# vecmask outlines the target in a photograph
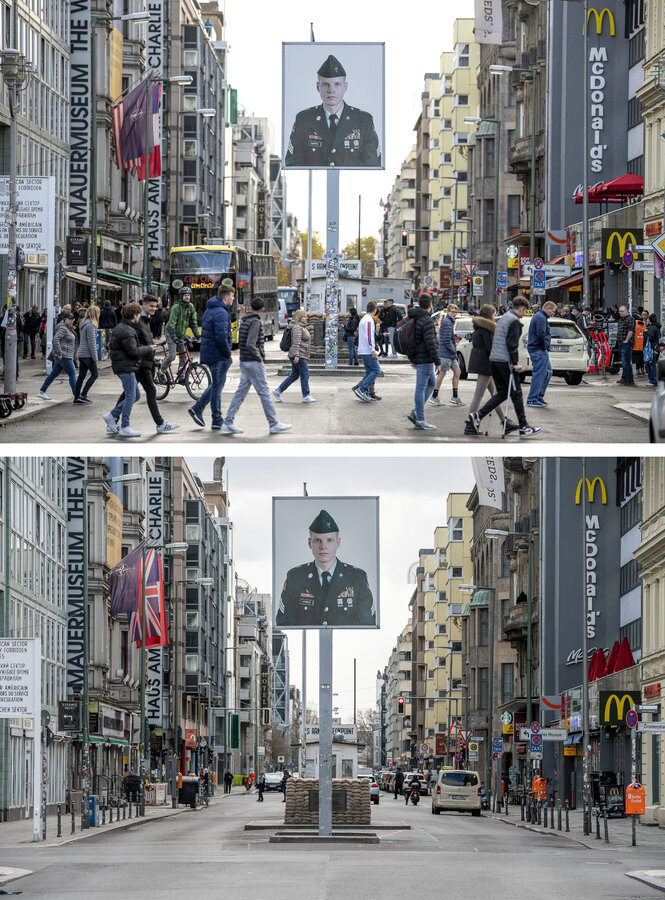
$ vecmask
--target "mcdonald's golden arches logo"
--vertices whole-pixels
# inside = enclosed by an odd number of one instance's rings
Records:
[[[619,691],[615,692],[607,691],[599,691],[599,712],[602,725],[617,727],[621,725],[625,725],[625,719],[626,713],[636,705],[641,704],[641,693],[638,691]]]
[[[632,245],[641,245],[643,242],[643,230],[639,229],[630,230],[610,229],[602,229],[601,235],[602,245],[602,258],[604,262],[616,263],[620,263],[626,250]],[[636,253],[634,258],[639,259]]]
[[[586,477],[586,482],[587,496],[590,504],[594,502],[596,484],[600,485],[600,493],[602,506],[607,504],[607,494],[605,485],[603,479],[597,476],[591,481]],[[583,479],[580,479],[577,486],[575,497],[575,502],[578,506],[581,501],[583,483]]]
[[[615,22],[612,12],[606,7],[599,12],[594,8],[588,9],[587,16],[587,26],[592,15],[594,16],[596,27],[596,32],[599,36],[602,32],[603,22],[606,14],[608,16],[610,27],[610,36],[615,36]]]

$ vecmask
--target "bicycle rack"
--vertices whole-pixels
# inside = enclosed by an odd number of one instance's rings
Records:
[[[11,414],[13,410],[19,410],[25,405],[28,395],[24,391],[23,393],[5,394],[0,394],[0,419],[8,418]]]

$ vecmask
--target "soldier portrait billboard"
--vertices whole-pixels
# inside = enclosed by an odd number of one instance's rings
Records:
[[[345,168],[362,169],[383,169],[385,156],[384,65],[384,43],[322,43],[283,43],[282,161],[286,168],[313,169]]]
[[[379,628],[379,506],[377,497],[273,497],[273,614],[275,628]]]

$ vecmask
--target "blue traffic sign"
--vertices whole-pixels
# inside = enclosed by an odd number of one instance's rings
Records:
[[[543,268],[543,262],[542,258],[540,258],[536,257],[534,261],[534,268],[535,270],[539,270]]]
[[[496,281],[498,287],[507,287],[507,272],[497,272]]]
[[[623,264],[627,267],[632,267],[634,260],[634,253],[630,250],[626,250],[623,255]]]
[[[530,752],[541,752],[543,748],[543,739],[541,734],[533,734],[532,732],[530,740]]]
[[[545,285],[546,275],[545,271],[541,269],[542,270],[533,270],[533,282],[535,286],[541,286]]]
[[[496,753],[501,753],[503,750],[503,737],[492,737],[492,751]]]
[[[636,727],[638,719],[637,714],[634,709],[630,709],[626,714],[625,718],[627,726],[631,728],[631,729]]]

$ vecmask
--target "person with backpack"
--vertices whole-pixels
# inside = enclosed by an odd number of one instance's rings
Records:
[[[661,329],[656,313],[651,313],[648,318],[649,323],[645,334],[644,351],[643,351],[646,370],[649,378],[648,385],[652,387],[658,387],[657,372],[657,365],[660,353],[660,345]]]
[[[441,361],[438,353],[434,323],[431,317],[432,305],[431,295],[424,293],[419,296],[418,305],[409,311],[408,317],[413,323],[407,343],[407,355],[416,372],[416,382],[414,400],[414,407],[407,417],[417,430],[436,430],[436,426],[425,420],[425,404],[431,395],[434,388]]]
[[[282,395],[292,383],[300,379],[303,403],[313,403],[317,401],[310,396],[308,362],[310,350],[310,333],[306,327],[308,319],[307,312],[303,309],[299,309],[294,312],[291,323],[285,330],[290,333],[290,346],[288,350],[288,354],[291,364],[291,372],[283,382],[273,392],[274,397],[277,402],[282,402]]]
[[[357,310],[354,306],[349,309],[349,316],[344,326],[344,335],[349,351],[349,365],[359,366],[359,362],[356,344],[356,336],[358,331],[360,320]]]

